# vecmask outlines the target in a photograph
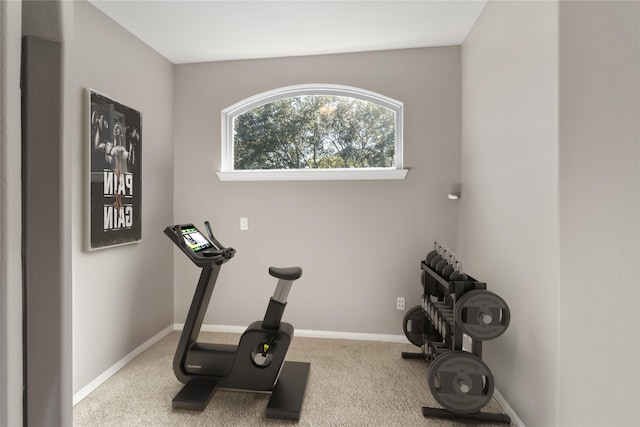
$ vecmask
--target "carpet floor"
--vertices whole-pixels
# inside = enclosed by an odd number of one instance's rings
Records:
[[[310,362],[311,366],[301,417],[298,422],[268,419],[264,416],[269,394],[218,391],[203,412],[172,410],[172,398],[183,388],[172,372],[172,362],[180,332],[174,331],[137,357],[111,377],[75,406],[73,412],[73,423],[75,427],[126,426],[372,426],[450,426],[471,425],[475,422],[422,417],[421,406],[440,407],[431,395],[427,382],[428,365],[422,360],[401,359],[401,351],[418,351],[413,345],[368,341],[295,337],[287,354],[287,360]],[[240,334],[202,332],[198,341],[237,344]],[[481,411],[495,413],[504,412],[494,398]],[[500,424],[483,423],[484,426],[505,426]]]

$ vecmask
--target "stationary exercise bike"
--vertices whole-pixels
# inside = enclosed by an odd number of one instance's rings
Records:
[[[269,274],[278,279],[276,290],[270,300],[263,320],[251,323],[242,335],[238,345],[204,343],[196,342],[221,266],[235,256],[234,248],[226,248],[215,239],[208,222],[205,222],[208,239],[192,224],[169,226],[163,231],[192,262],[202,269],[198,283],[177,348],[173,363],[174,372],[179,381],[185,384],[181,391],[173,398],[173,409],[203,410],[218,389],[225,389],[272,393],[266,411],[267,418],[299,420],[310,366],[307,362],[283,362],[293,336],[294,330],[292,325],[281,321],[290,289],[294,281],[301,277],[303,270],[299,267],[282,268],[270,267]]]

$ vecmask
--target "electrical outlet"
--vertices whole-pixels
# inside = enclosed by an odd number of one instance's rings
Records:
[[[403,297],[397,297],[397,310],[405,310],[405,298]]]
[[[249,227],[248,222],[248,218],[243,217],[241,218],[240,219],[240,230],[246,231]]]

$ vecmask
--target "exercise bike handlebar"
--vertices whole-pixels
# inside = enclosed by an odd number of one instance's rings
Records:
[[[164,230],[166,235],[198,266],[202,267],[206,265],[216,264],[220,265],[231,259],[235,254],[236,250],[230,247],[225,247],[213,236],[208,220],[204,223],[211,241],[207,241],[211,246],[195,250],[188,246],[183,235],[182,230],[186,228],[191,228],[197,231],[198,234],[202,234],[191,224],[169,226]]]
[[[207,231],[208,236],[215,247],[220,250],[224,250],[225,249],[223,245],[215,238],[212,232],[209,221],[205,221],[205,227]]]

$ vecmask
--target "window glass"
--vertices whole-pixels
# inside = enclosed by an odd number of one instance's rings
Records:
[[[300,173],[322,170],[343,172],[369,170],[402,170],[402,104],[378,94],[358,89],[331,85],[289,87],[252,97],[224,110],[222,115],[223,125],[222,164],[221,173],[238,172],[265,172],[269,177],[269,171],[289,171],[279,175],[296,179],[300,179]],[[315,175],[333,178],[338,175]]]

